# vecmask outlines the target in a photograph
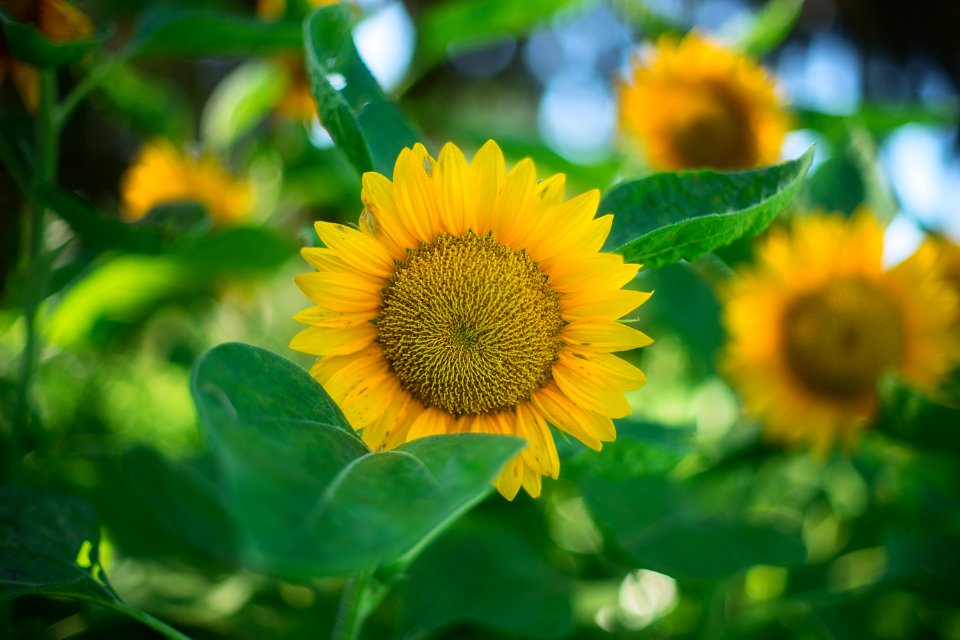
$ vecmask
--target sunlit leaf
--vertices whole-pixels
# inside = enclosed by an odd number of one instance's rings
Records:
[[[223,491],[239,528],[240,552],[252,566],[290,578],[342,575],[396,561],[486,495],[498,470],[521,447],[519,439],[481,434],[464,434],[426,438],[387,452],[372,454],[354,434],[321,386],[295,365],[267,351],[246,345],[225,344],[208,353],[195,367],[192,386],[203,426],[222,470]]]
[[[41,68],[59,67],[79,60],[87,53],[104,42],[114,30],[110,27],[105,27],[89,38],[63,42],[48,40],[34,26],[20,23],[13,19],[7,12],[0,8],[0,24],[6,45],[13,56],[18,60]]]
[[[193,57],[213,55],[238,56],[248,56],[253,54],[286,53],[296,52],[302,46],[302,34],[298,24],[286,22],[267,22],[235,15],[204,10],[161,9],[150,13],[142,21],[128,53],[133,57]]]
[[[420,138],[393,103],[387,100],[367,68],[359,57],[351,36],[351,14],[349,6],[334,5],[316,10],[304,23],[304,33],[307,67],[313,95],[324,127],[358,172],[376,171],[390,176],[401,148],[413,146]]]
[[[813,147],[800,157],[782,164],[748,171],[724,172],[701,170],[672,173],[660,173],[616,186],[605,195],[600,204],[600,213],[613,212],[616,218],[606,246],[621,254],[628,262],[638,262],[652,269],[684,259],[690,260],[725,245],[742,236],[756,234],[767,226],[777,214],[790,204],[799,190],[813,157]]]
[[[735,46],[743,52],[752,57],[757,58],[761,57],[781,44],[789,35],[798,20],[805,0],[768,0],[764,7],[757,12],[750,27],[740,41]]]
[[[276,63],[265,61],[251,61],[236,68],[221,81],[208,100],[204,109],[201,126],[202,138],[206,147],[213,149],[225,149],[256,126],[278,103],[289,83],[285,73]]]

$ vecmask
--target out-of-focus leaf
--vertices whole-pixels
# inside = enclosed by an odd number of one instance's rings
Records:
[[[190,272],[174,259],[166,256],[122,255],[101,262],[65,293],[51,313],[46,328],[48,341],[63,346],[73,345],[81,341],[101,319],[128,320],[136,318],[144,309],[175,292],[198,286]]]
[[[166,459],[153,448],[137,447],[127,453],[124,459],[129,477],[146,502],[168,529],[170,533],[215,556],[229,558],[236,552],[231,519],[225,509],[224,500],[216,481],[210,461],[206,461],[207,473],[201,472],[201,465],[182,461],[173,462]]]
[[[405,627],[414,635],[427,634],[452,623],[471,622],[511,636],[534,638],[559,637],[569,632],[573,621],[569,590],[562,575],[549,565],[530,541],[526,531],[493,521],[469,517],[442,536],[411,565],[400,587]]]
[[[347,6],[335,5],[318,9],[304,22],[304,33],[307,67],[311,82],[312,91],[322,122],[337,145],[349,159],[358,172],[375,171],[390,176],[401,149],[415,144],[420,138],[393,103],[385,98],[375,80],[359,57],[351,36],[351,11]]]
[[[0,24],[9,52],[18,60],[42,68],[59,67],[78,60],[95,47],[103,43],[112,34],[112,27],[102,28],[90,38],[65,42],[52,41],[44,37],[34,26],[18,22],[4,9],[0,7]]]
[[[38,185],[37,190],[37,198],[67,222],[76,234],[82,238],[87,245],[96,250],[107,250],[118,249],[141,253],[157,253],[162,249],[163,243],[160,235],[154,228],[132,225],[115,218],[106,217],[81,198],[65,190],[52,185]]]
[[[156,11],[146,16],[140,24],[138,32],[130,46],[130,56],[139,58],[154,57],[195,57],[213,55],[229,55],[244,56],[275,53],[294,53],[302,46],[302,33],[298,24],[281,21],[267,22],[240,16],[204,10],[169,9]]]
[[[192,137],[193,117],[190,106],[180,87],[162,78],[148,75],[131,65],[118,64],[112,69],[103,82],[99,83],[94,95],[99,104],[124,121],[136,132],[146,136],[159,135],[175,140],[186,140]],[[99,63],[106,64],[106,60]]]
[[[512,0],[455,0],[427,6],[418,23],[418,35],[419,55],[422,65],[431,66],[447,55],[451,47],[465,49],[501,40],[506,37],[523,35],[558,11],[575,3],[575,0],[527,0],[523,2]]]
[[[804,0],[768,0],[765,6],[755,15],[754,20],[749,29],[741,40],[736,44],[737,48],[749,56],[755,58],[761,57],[778,46],[787,38],[797,21],[804,4]]]
[[[755,523],[709,514],[695,508],[682,488],[660,477],[639,476],[616,478],[594,476],[581,479],[580,484],[589,507],[599,523],[613,534],[619,545],[636,562],[673,576],[714,577],[730,575],[758,564],[784,566],[792,566],[803,561],[805,549],[799,537],[787,534],[770,524]]]
[[[180,257],[185,266],[203,273],[204,277],[265,271],[281,265],[296,254],[296,249],[288,239],[265,227],[231,227],[222,229],[216,229],[204,235],[185,238],[171,247],[171,254]]]
[[[565,464],[565,473],[570,477],[581,475],[597,475],[612,478],[659,474],[666,474],[693,448],[693,432],[688,428],[668,427],[656,423],[626,420],[617,421],[617,440],[604,445],[602,452],[595,452],[588,449],[580,449],[572,459]]]
[[[99,601],[115,602],[117,598],[108,584],[99,559],[99,528],[95,514],[88,504],[71,497],[22,487],[0,487],[0,600],[30,593],[52,593],[82,597]]]
[[[626,21],[642,31],[646,38],[653,40],[665,35],[678,37],[686,33],[689,27],[663,15],[650,6],[646,0],[613,0],[613,6],[623,17]]]
[[[487,494],[497,471],[521,446],[520,440],[474,433],[426,438],[383,453],[372,454],[347,426],[341,413],[319,385],[302,370],[279,356],[247,345],[227,344],[210,351],[195,367],[192,386],[204,429],[222,469],[228,505],[240,528],[241,552],[250,565],[293,579],[346,574],[396,561]]]
[[[288,85],[286,73],[273,61],[254,60],[239,66],[224,78],[210,96],[204,109],[201,125],[202,138],[205,147],[217,150],[225,149],[252,129],[275,107]]]
[[[807,181],[807,196],[812,207],[832,212],[841,212],[849,215],[865,201],[865,188],[860,172],[846,153],[833,156],[821,163]]]
[[[721,172],[702,170],[673,173],[660,173],[616,186],[605,195],[600,205],[600,213],[615,213],[615,225],[607,241],[607,247],[614,249],[628,261],[641,263],[652,269],[684,259],[689,260],[725,245],[742,236],[756,234],[767,226],[777,214],[790,204],[799,190],[813,157],[813,147],[798,158],[775,166],[740,172]]]
[[[851,123],[862,126],[872,135],[881,137],[900,127],[912,124],[954,127],[960,115],[960,108],[957,104],[947,103],[940,105],[925,106],[913,104],[897,105],[867,103],[860,106],[854,114],[842,115],[826,113],[809,109],[795,109],[798,128],[806,128],[813,129],[834,138],[846,137]]]

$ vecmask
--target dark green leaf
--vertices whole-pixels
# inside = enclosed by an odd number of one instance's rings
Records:
[[[131,57],[193,57],[217,55],[246,56],[257,54],[284,53],[295,53],[302,45],[301,29],[298,24],[286,22],[267,22],[234,15],[203,10],[174,10],[158,10],[144,18],[130,49]]]
[[[806,550],[798,537],[783,532],[772,524],[758,523],[717,516],[697,509],[682,488],[660,477],[643,477],[607,478],[596,476],[583,479],[580,483],[588,505],[599,523],[613,534],[619,545],[634,561],[673,576],[712,577],[730,575],[758,564],[789,566],[801,563]]]
[[[86,53],[106,40],[112,34],[113,28],[103,28],[90,38],[65,42],[52,41],[46,38],[33,26],[17,22],[2,9],[0,9],[0,21],[7,46],[15,59],[42,68],[59,67],[78,60],[83,57]]]
[[[759,58],[779,46],[789,35],[797,21],[804,4],[804,0],[768,0],[765,6],[755,15],[753,23],[743,38],[736,46],[750,57]]]
[[[72,595],[100,601],[114,602],[118,600],[106,580],[99,558],[99,526],[93,510],[85,503],[69,496],[45,492],[25,487],[0,487],[0,600],[30,593],[52,593]]]
[[[85,243],[93,249],[102,251],[118,249],[141,253],[158,253],[163,247],[162,237],[156,230],[149,227],[132,225],[117,218],[111,218],[102,214],[80,197],[58,187],[50,185],[39,185],[37,189],[37,197],[68,223],[75,233],[83,239]]]
[[[689,260],[725,245],[742,236],[756,234],[767,226],[779,212],[789,205],[797,193],[813,158],[813,147],[799,158],[779,165],[742,172],[721,172],[706,170],[656,174],[616,186],[605,195],[600,205],[600,213],[612,212],[616,215],[614,227],[607,241],[607,248],[613,248],[629,262],[638,262],[651,269],[685,259]]]
[[[693,431],[687,428],[669,427],[650,422],[622,420],[617,422],[617,440],[604,445],[602,452],[595,452],[588,449],[581,449],[565,468],[570,477],[583,474],[596,475],[613,478],[667,473],[693,448]]]
[[[405,627],[411,630],[411,635],[429,633],[452,623],[469,621],[511,636],[534,638],[559,637],[569,632],[573,621],[569,589],[564,577],[542,557],[542,549],[536,548],[527,531],[520,526],[470,517],[444,534],[412,564],[399,588],[404,607]]]
[[[351,7],[338,5],[317,9],[303,24],[307,66],[313,94],[322,122],[335,142],[359,173],[375,170],[390,177],[399,152],[405,147],[412,147],[420,138],[393,104],[385,98],[376,82],[359,57],[351,36]]]
[[[194,463],[169,461],[152,448],[138,447],[125,454],[127,474],[142,497],[168,529],[169,533],[192,544],[207,553],[229,558],[235,549],[235,544],[231,522],[224,505],[224,498],[220,493],[215,472],[209,460]]]
[[[189,267],[197,269],[206,274],[232,274],[265,271],[283,264],[296,254],[296,249],[286,238],[265,227],[231,227],[213,231],[203,236],[185,238],[171,247],[172,254],[179,256]]]
[[[464,49],[502,40],[507,37],[523,35],[539,24],[548,20],[551,15],[567,6],[574,4],[574,0],[527,0],[523,2],[512,0],[454,0],[428,6],[419,21],[418,28],[419,55],[424,66],[431,66],[448,54],[451,48]]]
[[[94,95],[97,105],[115,115],[135,132],[145,136],[159,135],[174,140],[186,140],[192,137],[194,119],[189,102],[181,87],[165,78],[150,76],[134,66],[119,64],[110,71],[105,80],[97,85]],[[110,64],[105,58],[98,64]]]
[[[847,154],[840,154],[832,157],[820,164],[807,181],[807,194],[812,207],[832,212],[841,212],[849,215],[865,202],[865,185],[858,167],[852,162]]]

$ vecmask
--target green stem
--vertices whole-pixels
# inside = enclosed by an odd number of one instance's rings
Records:
[[[191,640],[189,637],[162,621],[150,615],[143,611],[122,603],[107,604],[107,606],[132,618],[137,620],[147,626],[164,635],[172,640]]]
[[[120,66],[128,61],[132,52],[128,50],[98,64],[76,85],[55,110],[53,122],[58,132],[62,129],[80,103],[114,71]]]
[[[30,399],[35,366],[40,347],[40,341],[37,324],[38,309],[43,298],[47,275],[44,254],[45,208],[31,188],[31,212],[28,241],[27,266],[29,277],[24,309],[26,337],[21,366],[21,372],[17,406],[14,424],[19,431],[19,444],[25,446],[32,416]],[[38,175],[35,180],[42,183],[53,183],[56,179],[58,160],[58,133],[53,120],[53,112],[57,97],[56,71],[45,69],[40,72],[40,103],[37,116],[39,159]]]
[[[358,637],[363,624],[370,611],[370,607],[365,605],[364,601],[367,597],[370,584],[370,572],[360,572],[346,582],[339,604],[331,640],[354,640]]]

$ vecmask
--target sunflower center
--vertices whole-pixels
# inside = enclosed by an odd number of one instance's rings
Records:
[[[904,329],[901,317],[895,305],[879,287],[865,279],[849,277],[832,281],[822,288],[799,297],[787,308],[784,318],[783,345],[789,368],[802,384],[815,393],[841,399],[851,399],[872,391],[883,372],[901,361],[904,349]]]
[[[484,414],[511,409],[549,381],[561,347],[562,322],[558,294],[548,285],[548,278],[524,251],[517,252],[494,241],[490,235],[481,237],[469,232],[460,238],[442,234],[434,242],[409,251],[386,284],[378,317],[378,341],[403,387],[427,406],[435,406],[456,416]]]
[[[710,167],[718,169],[733,169],[751,166],[755,163],[758,154],[756,140],[751,133],[744,107],[722,87],[714,86],[705,91],[691,92],[687,96],[683,110],[673,134],[673,144],[685,167]]]

